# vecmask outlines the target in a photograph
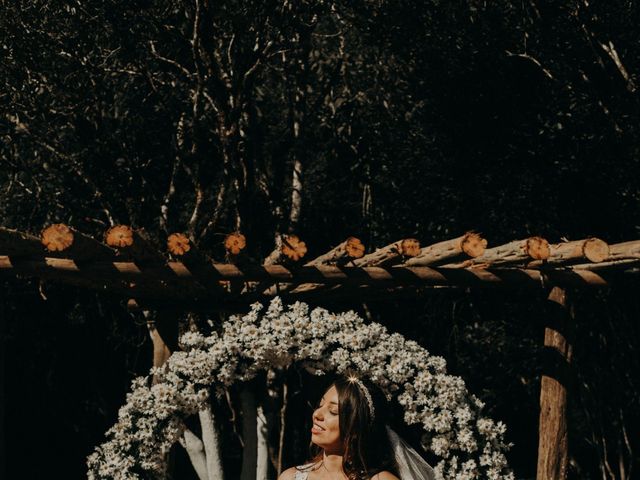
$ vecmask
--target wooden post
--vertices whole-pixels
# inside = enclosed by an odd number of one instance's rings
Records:
[[[549,310],[545,330],[544,343],[545,367],[541,382],[539,428],[539,442],[536,480],[563,480],[567,477],[568,454],[567,401],[568,387],[570,379],[570,365],[572,354],[571,336],[569,333],[572,326],[573,316],[572,308],[568,303],[566,290],[555,286],[550,293],[548,299]]]
[[[5,410],[6,400],[5,381],[6,377],[5,372],[6,367],[5,326],[8,322],[8,312],[4,311],[8,303],[3,296],[0,300],[0,478],[6,478],[6,452],[5,429]]]
[[[240,392],[240,396],[242,417],[242,437],[244,445],[242,457],[242,463],[240,480],[255,480],[257,469],[258,438],[257,419],[258,410],[255,395],[250,384],[246,384]]]

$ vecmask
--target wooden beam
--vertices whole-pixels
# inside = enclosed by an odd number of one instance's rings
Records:
[[[89,236],[79,232],[64,224],[53,224],[43,230],[41,234],[41,242],[48,254],[57,253],[61,256],[72,258],[76,261],[93,260],[102,260],[115,259],[116,255],[115,250]]]
[[[571,265],[569,268],[573,270],[595,270],[619,271],[640,267],[640,258],[628,258],[624,259],[595,263],[591,263]]]
[[[363,257],[365,248],[359,239],[355,237],[350,237],[326,253],[305,264],[308,267],[320,265],[343,265],[349,262],[353,262]],[[293,294],[298,294],[315,290],[325,290],[326,284],[309,283],[299,284],[300,285],[290,284],[280,286],[278,294],[282,295],[286,292]],[[266,294],[271,294],[274,288],[272,285]]]
[[[640,240],[630,241],[621,243],[613,244],[609,246],[609,255],[607,261],[623,260],[624,259],[636,258],[636,259],[640,258]]]
[[[495,247],[485,250],[483,254],[470,260],[464,262],[452,264],[446,264],[446,268],[455,268],[478,267],[482,268],[493,267],[508,266],[522,264],[527,264],[533,260],[544,260],[548,258],[550,253],[548,241],[540,237],[531,237],[521,240],[513,241],[506,244]]]
[[[43,256],[45,255],[45,251],[38,237],[11,229],[0,227],[0,255],[4,255],[16,257]]]
[[[441,242],[422,248],[416,256],[407,260],[403,265],[410,266],[436,266],[477,257],[484,253],[487,243],[487,241],[478,234],[474,232],[468,232],[461,236],[450,240]]]
[[[411,238],[407,238],[393,243],[353,261],[353,265],[358,267],[367,266],[388,266],[400,263],[407,258],[412,258],[420,253],[420,245],[418,240]]]
[[[566,265],[589,262],[596,263],[605,261],[609,256],[609,245],[601,239],[595,238],[589,238],[580,240],[566,242],[550,245],[548,258],[532,262],[529,266],[541,266],[543,263],[547,265]]]
[[[363,257],[365,248],[359,239],[355,237],[350,237],[338,245],[325,254],[319,256],[313,260],[306,263],[305,266],[328,265],[352,261]]]
[[[300,239],[297,235],[289,234],[291,235],[278,235],[276,241],[276,246],[272,252],[266,257],[263,263],[265,265],[274,265],[286,262],[289,263],[298,261],[305,256],[307,249],[305,242]]]
[[[242,267],[231,264],[220,264],[210,263],[211,283],[223,280],[252,281],[268,280],[276,282],[366,285],[414,285],[419,284],[451,286],[511,285],[516,286],[541,286],[549,283],[580,287],[609,285],[606,277],[600,272],[573,270],[555,270],[542,272],[537,270],[516,268],[504,269],[457,269],[421,267],[375,267],[319,266],[290,269],[282,265],[248,266]],[[183,262],[172,261],[164,265],[154,265],[141,269],[133,262],[88,262],[80,266],[69,259],[52,258],[15,260],[7,256],[0,256],[0,271],[11,271],[15,274],[38,276],[55,279],[57,274],[103,281],[107,280],[152,281],[163,284],[170,288],[177,284],[192,285],[198,280]]]
[[[169,269],[172,265],[177,268],[171,269],[183,278],[189,278],[190,276],[215,297],[219,297],[224,291],[222,283],[226,280],[217,279],[219,276],[213,266],[213,261],[203,252],[185,235],[181,233],[173,233],[168,237],[167,246],[169,253],[179,262],[169,262]],[[183,267],[186,271],[182,271]]]
[[[161,264],[166,261],[165,257],[158,251],[142,230],[135,230],[131,227],[127,225],[116,225],[107,230],[105,234],[105,243],[110,247],[116,249],[122,258],[133,260],[140,265],[155,264]]]
[[[563,480],[567,477],[568,452],[567,401],[572,351],[571,338],[569,332],[573,325],[572,310],[568,303],[566,290],[556,286],[552,290],[548,298],[549,309],[544,339],[545,369],[541,380],[538,459],[536,480]]]

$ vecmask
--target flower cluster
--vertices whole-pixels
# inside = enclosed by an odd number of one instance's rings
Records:
[[[181,433],[182,420],[202,408],[208,400],[211,387],[221,389],[229,385],[250,380],[260,372],[284,369],[296,362],[318,376],[329,371],[343,372],[356,370],[396,398],[404,410],[406,424],[420,424],[424,428],[423,447],[441,458],[435,469],[437,479],[513,479],[504,454],[509,447],[504,440],[505,426],[481,415],[482,402],[468,393],[462,379],[447,374],[445,359],[431,355],[416,343],[397,334],[391,334],[381,325],[374,323],[367,324],[353,312],[334,314],[322,309],[309,310],[307,304],[297,303],[286,307],[276,297],[264,312],[263,305],[255,304],[246,316],[232,318],[223,325],[221,332],[208,336],[190,332],[180,337],[183,351],[175,352],[161,370],[154,372],[161,380],[149,388],[147,379],[135,379],[126,404],[120,409],[118,423],[107,432],[108,439],[88,459],[89,479],[133,479],[145,477],[165,478],[165,454]]]

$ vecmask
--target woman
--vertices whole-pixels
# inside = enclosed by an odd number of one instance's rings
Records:
[[[337,379],[324,394],[312,416],[311,441],[315,455],[310,463],[302,466],[289,468],[280,475],[279,480],[429,480],[433,478],[431,468],[392,431],[385,424],[385,397],[379,389],[353,375]],[[407,465],[407,451],[413,456]],[[421,465],[416,469],[416,459]]]

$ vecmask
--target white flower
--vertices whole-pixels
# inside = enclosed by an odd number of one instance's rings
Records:
[[[296,362],[315,375],[323,375],[328,369],[340,372],[355,368],[389,394],[394,394],[403,410],[406,424],[422,424],[425,431],[424,446],[443,459],[434,468],[437,480],[469,480],[482,478],[513,480],[504,455],[509,446],[504,441],[505,425],[481,416],[482,401],[468,393],[462,379],[447,374],[445,359],[431,355],[416,343],[397,334],[389,334],[383,325],[366,323],[353,312],[333,314],[323,309],[310,310],[306,304],[296,303],[287,307],[276,297],[265,311],[261,304],[253,304],[248,315],[231,317],[220,330],[206,337],[197,332],[186,332],[179,341],[184,351],[175,352],[162,368],[151,371],[160,382],[150,386],[149,378],[135,378],[125,405],[120,409],[117,422],[107,433],[108,440],[87,458],[88,479],[132,480],[140,477],[132,471],[144,471],[155,477],[166,477],[166,454],[182,433],[184,419],[207,405],[211,386],[220,394],[222,387],[253,379],[259,372],[266,371],[271,382],[278,372]]]

